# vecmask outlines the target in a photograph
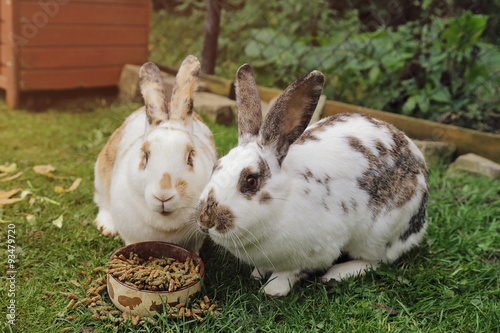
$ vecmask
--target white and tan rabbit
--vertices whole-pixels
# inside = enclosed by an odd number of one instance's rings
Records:
[[[280,95],[262,123],[259,97],[251,66],[243,65],[236,74],[236,93],[239,112],[239,144],[217,162],[210,181],[203,191],[198,208],[197,219],[201,230],[240,259],[254,266],[253,276],[257,278],[272,273],[263,291],[269,295],[280,296],[288,294],[291,288],[306,272],[324,270],[323,280],[340,279],[362,273],[368,268],[376,269],[381,262],[392,263],[422,238],[426,228],[426,213],[428,192],[426,163],[418,148],[400,131],[388,123],[358,113],[345,113],[323,119],[305,130],[322,91],[324,80],[322,73],[314,71],[296,80]],[[342,253],[354,260],[332,265]]]
[[[152,63],[145,63],[140,70],[140,85],[146,106],[132,113],[113,134],[99,155],[95,167],[95,191],[94,200],[99,207],[96,223],[104,234],[112,235],[119,234],[126,244],[142,241],[158,240],[170,242],[186,247],[196,252],[200,249],[204,238],[196,229],[195,211],[199,196],[210,177],[217,155],[211,131],[193,111],[193,98],[200,67],[199,59],[189,55],[183,62],[176,77],[170,104],[167,98],[163,81],[158,67]]]

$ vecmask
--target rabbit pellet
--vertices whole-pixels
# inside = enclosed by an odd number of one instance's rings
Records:
[[[151,257],[146,260],[139,258],[137,254],[130,253],[129,259],[122,255],[117,258],[116,257],[106,264],[107,269],[106,273],[112,275],[128,285],[140,290],[163,291],[167,291],[171,292],[200,280],[199,265],[194,265],[193,260],[188,257],[184,262],[171,258],[163,258],[159,259]]]
[[[113,323],[108,325],[104,328],[111,329],[116,329],[120,323],[130,322],[133,326],[142,325],[147,323],[156,324],[156,319],[148,316],[142,317],[138,315],[134,316],[116,309],[113,304],[108,301],[105,295],[106,287],[106,274],[112,269],[119,268],[97,267],[91,273],[101,275],[95,279],[89,276],[89,285],[84,298],[75,303],[75,298],[67,296],[71,300],[67,307],[69,309],[75,309],[85,304],[92,314],[92,318],[96,320],[108,320]],[[205,321],[205,316],[209,315],[217,317],[221,308],[206,296],[200,299],[195,299],[186,304],[182,303],[172,306],[165,304],[165,313],[167,318],[193,318],[201,322]],[[173,266],[182,272],[181,267],[187,264],[171,259]],[[137,257],[132,255],[131,259],[117,258],[122,261],[129,261],[133,262],[137,261]],[[144,265],[147,261],[151,265],[153,265],[152,261],[159,260],[155,258],[140,262]],[[196,272],[199,267],[191,265],[191,259],[189,262],[190,267],[189,274],[192,266]],[[108,263],[112,264],[115,260]],[[174,273],[179,274],[180,272]]]

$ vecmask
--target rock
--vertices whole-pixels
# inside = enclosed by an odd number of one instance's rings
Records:
[[[459,156],[450,166],[449,169],[450,172],[459,171],[466,171],[486,176],[492,178],[500,178],[500,164],[494,162],[481,156],[471,153]]]
[[[441,159],[445,164],[449,164],[452,160],[453,155],[456,151],[456,147],[454,144],[450,143],[434,141],[429,141],[413,140],[424,156],[426,161],[429,166],[435,166]]]
[[[203,115],[208,119],[217,123],[225,125],[229,125],[233,123],[237,117],[237,106],[235,101],[223,96],[218,95],[206,92],[197,92],[194,97],[194,107],[195,111]]]
[[[327,99],[325,95],[321,95],[315,110],[313,114],[309,123],[309,125],[311,125],[320,120],[323,114],[326,102]],[[271,106],[272,106],[279,96],[277,96],[272,99],[268,103],[262,102],[262,115],[264,119],[266,116]]]
[[[123,67],[120,77],[118,85],[119,90],[119,94],[118,99],[122,102],[127,102],[142,103],[143,99],[140,91],[139,78],[139,71],[141,66],[128,64]],[[172,92],[175,79],[175,76],[169,74],[162,71],[161,73],[165,86],[168,99],[172,96]],[[202,82],[198,81],[197,91],[206,91],[207,89],[206,85]]]

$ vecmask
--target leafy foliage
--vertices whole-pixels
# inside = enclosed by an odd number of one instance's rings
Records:
[[[483,37],[488,26],[494,16],[475,14],[470,11],[458,11],[454,17],[441,10],[429,10],[437,1],[422,1],[420,10],[426,14],[415,20],[410,20],[396,26],[389,27],[379,22],[366,22],[360,19],[360,9],[336,11],[324,0],[304,1],[295,0],[291,1],[264,1],[246,2],[242,11],[222,13],[216,74],[232,79],[238,67],[245,62],[254,66],[259,84],[283,88],[296,78],[316,68],[327,75],[326,95],[330,99],[403,114],[450,123],[485,131],[500,132],[500,48],[490,36]],[[170,25],[182,20],[188,28],[182,40],[193,38],[189,51],[196,54],[201,50],[202,33],[190,34],[190,31],[203,29],[203,9],[199,9],[189,16],[174,19],[172,13],[158,12],[155,21]],[[163,41],[153,41],[153,48],[168,49],[168,37]],[[153,27],[153,40],[160,32]],[[162,61],[156,50],[151,56]]]
[[[278,85],[282,86],[304,73],[314,69],[319,69],[329,76],[329,84],[325,89],[327,96],[332,99],[379,109],[435,120],[447,114],[459,114],[467,119],[467,125],[483,130],[499,130],[498,124],[491,126],[489,120],[500,117],[498,93],[500,86],[500,47],[479,41],[488,17],[467,12],[460,17],[448,19],[433,16],[424,27],[417,21],[402,25],[393,30],[382,27],[373,32],[361,32],[357,11],[350,11],[340,21],[328,19],[337,23],[330,28],[330,34],[314,36],[318,46],[311,46],[313,36],[299,37],[268,27],[253,30],[253,39],[246,44],[245,53],[262,76],[266,75]]]

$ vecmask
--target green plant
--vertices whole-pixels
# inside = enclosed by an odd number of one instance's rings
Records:
[[[431,0],[419,2],[421,14],[415,19],[393,27],[377,23],[367,32],[368,23],[360,19],[360,11],[351,9],[338,12],[322,0],[306,2],[296,0],[292,1],[265,1],[247,2],[241,11],[222,13],[216,74],[231,79],[239,66],[248,62],[254,67],[258,84],[284,88],[294,79],[314,69],[320,70],[328,77],[324,92],[330,99],[418,117],[446,122],[490,132],[498,132],[500,127],[499,93],[500,87],[500,48],[491,37],[491,24],[495,24],[496,13],[490,16],[455,10],[455,17],[438,8],[439,3]],[[183,56],[175,50],[171,38],[164,36],[164,31],[180,31],[180,40],[185,42],[184,52],[199,53],[202,44],[203,8],[194,11],[190,17],[174,18],[172,13],[160,12],[154,15],[152,60],[163,62],[165,58],[177,58],[171,62],[177,64]],[[386,6],[378,4],[369,10],[387,11]],[[355,8],[365,8],[359,4]]]
[[[330,28],[330,33],[313,37],[319,44],[311,47],[311,36],[299,36],[269,27],[254,30],[253,39],[246,44],[245,53],[260,74],[272,78],[274,84],[281,85],[310,70],[319,69],[329,77],[329,84],[325,88],[325,92],[330,99],[436,120],[446,114],[459,115],[466,119],[461,125],[495,132],[499,125],[490,122],[500,116],[498,93],[500,86],[500,50],[498,46],[481,42],[479,38],[485,29],[488,17],[467,12],[458,17],[449,19],[434,16],[426,18],[425,24],[419,21],[408,22],[394,30],[382,27],[373,32],[362,32],[356,11],[346,12],[339,22]]]

